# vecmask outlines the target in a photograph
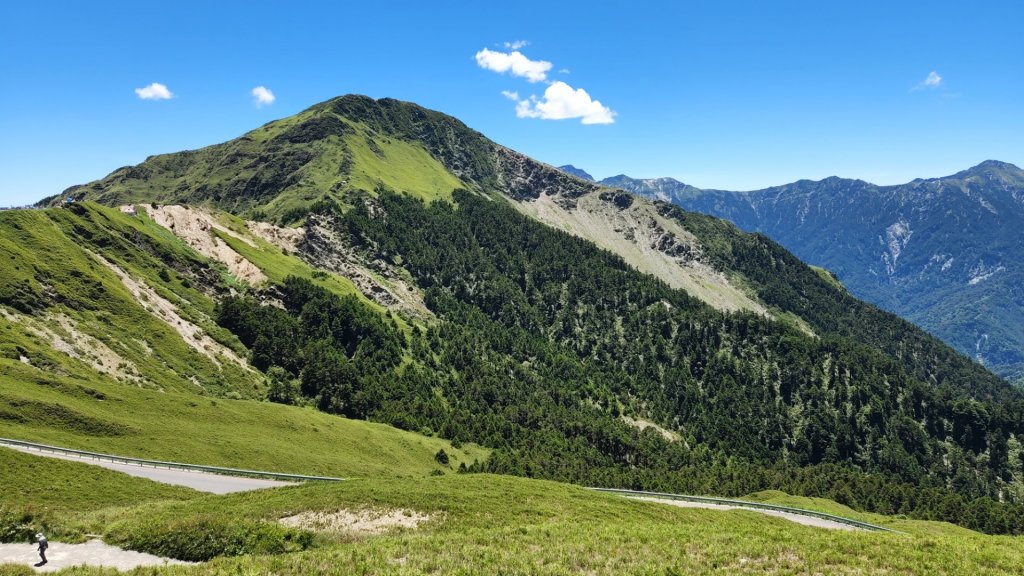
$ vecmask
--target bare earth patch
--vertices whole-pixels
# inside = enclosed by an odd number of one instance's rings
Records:
[[[53,349],[85,363],[100,372],[124,382],[141,383],[142,379],[133,363],[125,359],[101,341],[79,329],[78,324],[71,318],[64,314],[50,314],[43,322],[0,306],[0,315],[11,322],[24,327],[27,332],[44,341]],[[23,362],[30,364],[29,358],[23,358]]]
[[[184,206],[169,205],[146,209],[148,215],[158,224],[172,231],[200,254],[223,263],[232,275],[241,280],[253,285],[267,281],[265,274],[254,264],[239,254],[213,233],[214,229],[254,246],[251,239],[235,233],[217,222],[208,211]]]
[[[622,418],[625,423],[630,426],[642,431],[648,428],[651,428],[657,432],[666,440],[670,442],[675,442],[680,440],[679,434],[664,428],[651,421],[640,418],[633,418],[623,415]]]
[[[396,510],[339,510],[334,512],[310,511],[279,519],[280,523],[286,526],[320,532],[371,534],[379,534],[398,529],[416,529],[420,523],[429,521],[432,517],[411,510],[400,509]]]
[[[161,296],[154,290],[143,282],[132,277],[117,265],[97,254],[93,253],[95,259],[114,272],[142,307],[177,331],[180,336],[193,348],[220,366],[219,357],[226,358],[244,368],[248,368],[248,363],[237,355],[234,351],[213,339],[200,327],[183,318],[175,305]]]
[[[256,221],[247,221],[246,224],[250,232],[277,247],[290,252],[295,252],[305,236],[306,232],[304,228],[296,228],[280,227],[269,223]]]

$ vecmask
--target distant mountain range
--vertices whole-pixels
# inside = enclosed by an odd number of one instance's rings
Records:
[[[827,268],[855,295],[918,324],[1007,379],[1024,379],[1024,271],[1020,266],[1024,256],[1024,171],[1012,164],[990,160],[948,177],[916,180],[903,185],[881,186],[858,180],[831,177],[820,181],[801,180],[795,183],[749,192],[703,190],[670,178],[640,179],[619,175],[599,182],[646,197],[673,203],[690,210],[725,218],[747,231],[761,232],[777,241],[806,262]]]
[[[559,170],[590,182],[595,182],[595,179],[587,172],[572,165],[566,165],[558,167]]]

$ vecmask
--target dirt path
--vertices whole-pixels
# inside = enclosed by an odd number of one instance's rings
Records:
[[[126,570],[141,567],[189,563],[138,552],[125,550],[108,545],[97,539],[81,544],[67,544],[59,542],[51,542],[46,554],[49,561],[46,565],[35,569],[39,572],[50,572],[83,564]],[[0,544],[0,564],[6,563],[32,566],[39,560],[35,544],[25,543],[23,544]]]
[[[844,530],[861,530],[853,526],[826,519],[787,512],[718,504],[648,497],[631,497],[630,498],[686,508],[698,508],[718,510],[744,510],[783,518],[799,524],[827,529]]]

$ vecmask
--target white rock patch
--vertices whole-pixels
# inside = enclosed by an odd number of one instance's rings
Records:
[[[415,529],[422,523],[429,521],[432,517],[415,511],[403,509],[393,510],[343,510],[333,512],[321,511],[309,511],[279,519],[280,523],[286,526],[320,532],[371,534],[379,534],[398,529]]]
[[[651,421],[641,418],[634,418],[623,415],[622,420],[628,425],[642,431],[648,428],[652,429],[659,433],[664,439],[670,442],[678,441],[680,438],[679,434],[664,428]]]
[[[577,208],[571,210],[560,204],[555,197],[544,194],[534,200],[514,203],[521,211],[551,226],[571,234],[591,241],[603,248],[619,255],[643,272],[653,275],[673,287],[683,290],[720,310],[727,311],[749,310],[762,315],[768,315],[766,308],[731,283],[724,275],[702,260],[699,244],[694,236],[675,222],[659,215],[651,204],[638,199],[628,208],[620,210],[601,200],[599,194],[593,193],[577,198]],[[694,256],[674,256],[658,248],[662,240],[670,240],[672,244],[689,247]]]

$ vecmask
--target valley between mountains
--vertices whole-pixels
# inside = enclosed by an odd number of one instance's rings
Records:
[[[475,566],[530,571],[549,561],[552,573],[665,571],[652,557],[696,573],[729,567],[783,572],[824,565],[823,548],[835,552],[835,573],[938,567],[950,557],[925,553],[961,538],[984,552],[959,560],[955,572],[1008,569],[1020,559],[1018,534],[1024,533],[1024,392],[917,326],[856,297],[857,288],[801,261],[781,244],[720,219],[565,173],[487,139],[455,118],[405,102],[351,95],[332,99],[218,145],[156,156],[44,200],[36,209],[0,211],[0,436],[142,457],[353,478],[339,486],[299,486],[232,496],[200,496],[119,480],[130,502],[115,504],[101,494],[67,515],[39,505],[39,496],[14,475],[3,479],[25,496],[0,501],[0,528],[13,539],[40,522],[71,540],[100,532],[112,544],[184,560],[212,561],[204,570],[307,573],[336,561],[371,573],[472,571]],[[571,484],[794,501],[900,527],[908,536],[814,534],[741,512],[707,523],[713,512],[663,508],[590,493]],[[276,520],[307,511],[410,510],[430,518],[418,528],[373,537],[282,526]],[[187,533],[234,540],[220,546],[189,548]],[[44,464],[0,453],[23,470]],[[737,547],[735,534],[755,544],[751,556]],[[74,476],[72,463],[62,463],[53,478]]]

